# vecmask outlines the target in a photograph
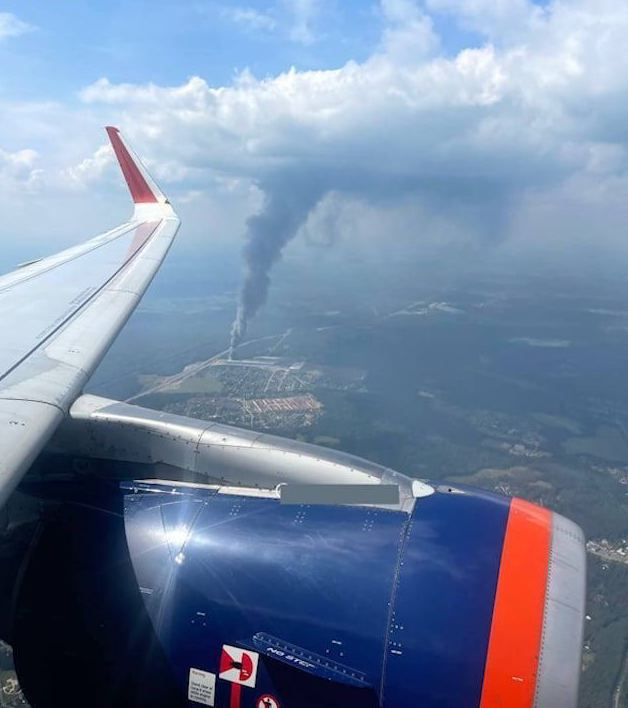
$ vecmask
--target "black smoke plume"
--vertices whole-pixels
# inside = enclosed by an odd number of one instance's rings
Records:
[[[270,283],[270,272],[274,264],[281,256],[284,247],[295,236],[311,210],[321,198],[321,190],[313,180],[286,179],[285,174],[280,184],[267,183],[261,186],[264,192],[264,203],[261,211],[248,219],[247,224],[246,242],[243,250],[244,264],[244,280],[240,291],[236,317],[231,330],[230,359],[234,354],[236,349],[245,336],[249,320],[253,317],[267,300]]]

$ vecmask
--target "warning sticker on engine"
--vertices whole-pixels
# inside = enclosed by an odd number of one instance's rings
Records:
[[[188,700],[208,706],[214,706],[216,674],[193,668],[190,667],[188,687]]]
[[[223,645],[220,661],[219,672],[219,678],[241,685],[251,687],[255,687],[259,657],[258,653],[229,645]]]

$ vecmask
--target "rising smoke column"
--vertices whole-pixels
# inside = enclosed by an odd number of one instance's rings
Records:
[[[296,177],[292,179],[283,175],[279,183],[265,183],[262,187],[265,196],[262,210],[247,220],[246,243],[243,250],[244,264],[244,280],[240,291],[236,317],[231,329],[230,357],[233,357],[236,348],[245,336],[249,321],[266,301],[270,284],[270,272],[274,263],[280,258],[284,247],[297,233],[310,211],[320,199],[321,191],[315,180]]]

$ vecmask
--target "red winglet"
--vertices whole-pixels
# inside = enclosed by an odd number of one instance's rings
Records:
[[[134,203],[156,203],[158,200],[135,161],[128,150],[121,138],[118,129],[114,127],[108,126],[106,130],[117,158],[126,181],[132,196]]]

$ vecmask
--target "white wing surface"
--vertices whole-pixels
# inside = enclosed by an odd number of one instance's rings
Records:
[[[176,234],[180,222],[173,209],[117,129],[109,127],[107,131],[135,204],[134,214],[130,221],[82,244],[50,257],[26,265],[0,278],[0,506],[2,505],[61,421],[139,301],[162,262]]]

